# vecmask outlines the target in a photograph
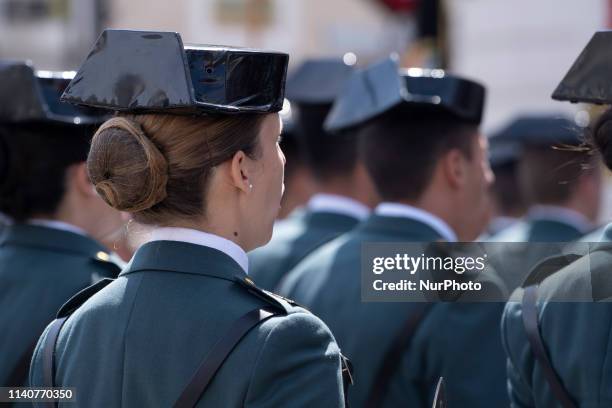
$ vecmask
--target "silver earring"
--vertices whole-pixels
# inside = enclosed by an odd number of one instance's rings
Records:
[[[249,187],[252,191],[253,185],[252,184],[249,184]]]

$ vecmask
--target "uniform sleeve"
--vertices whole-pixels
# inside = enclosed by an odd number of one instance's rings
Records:
[[[38,387],[47,386],[43,382],[43,361],[42,354],[44,341],[48,334],[49,326],[47,326],[38,341],[33,354],[30,366],[28,384],[29,387]],[[32,403],[36,406],[40,406],[36,403]]]
[[[344,407],[344,396],[341,369],[340,351],[329,329],[316,317],[308,313],[299,312],[278,318],[273,318],[263,324],[274,325],[267,336],[255,364],[244,406],[249,408],[296,407]]]
[[[501,323],[502,341],[507,358],[507,364],[508,390],[511,406],[513,408],[522,408],[535,407],[531,389],[523,371],[519,356],[529,352],[529,345],[523,328],[521,303],[514,301],[509,301],[506,306],[503,314]]]

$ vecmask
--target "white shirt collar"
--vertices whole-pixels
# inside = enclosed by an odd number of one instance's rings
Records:
[[[561,222],[572,226],[581,232],[585,233],[593,228],[593,224],[582,214],[574,210],[564,207],[552,205],[534,205],[529,210],[527,214],[527,218],[533,220],[547,220]]]
[[[508,216],[497,216],[492,219],[489,224],[488,229],[491,234],[495,234],[502,230],[511,226],[520,221],[520,218]]]
[[[233,259],[248,274],[248,258],[246,252],[239,246],[235,243],[227,239],[217,235],[189,228],[167,227],[159,227],[152,230],[149,238],[144,242],[161,241],[173,241],[184,242],[209,247],[215,249],[224,253]]]
[[[444,239],[450,242],[457,242],[457,237],[455,233],[447,223],[439,217],[429,212],[419,208],[405,204],[388,202],[383,202],[378,205],[375,210],[375,213],[379,215],[393,217],[403,217],[419,221],[427,225],[433,229]]]
[[[354,199],[340,195],[319,193],[311,197],[307,205],[308,209],[313,212],[330,212],[349,216],[357,219],[361,221],[368,217],[371,211],[368,207]]]
[[[75,233],[84,236],[88,236],[88,234],[81,228],[71,224],[62,221],[46,219],[31,219],[27,221],[27,224],[38,226],[41,226],[54,229]]]

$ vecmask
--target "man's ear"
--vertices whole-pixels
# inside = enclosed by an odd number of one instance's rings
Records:
[[[71,188],[73,189],[81,195],[87,197],[93,197],[97,195],[95,189],[90,181],[87,170],[86,162],[81,162],[72,165],[68,168],[67,175],[67,181]]]
[[[448,185],[455,189],[459,188],[465,184],[466,168],[466,158],[459,149],[451,149],[443,155],[439,163],[442,168],[441,170]]]
[[[250,178],[251,175],[248,168],[248,158],[243,151],[239,151],[233,155],[230,165],[230,172],[232,184],[238,189],[246,193],[250,192],[252,189],[252,181]]]

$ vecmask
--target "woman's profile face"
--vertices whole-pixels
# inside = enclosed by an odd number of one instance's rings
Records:
[[[271,239],[273,225],[280,209],[280,204],[284,188],[284,173],[285,157],[279,145],[282,126],[279,114],[275,113],[266,116],[262,123],[259,135],[259,145],[260,153],[258,159],[258,170],[251,182],[252,186],[249,213],[253,224],[251,228],[258,232],[258,238],[257,246],[263,245]]]

